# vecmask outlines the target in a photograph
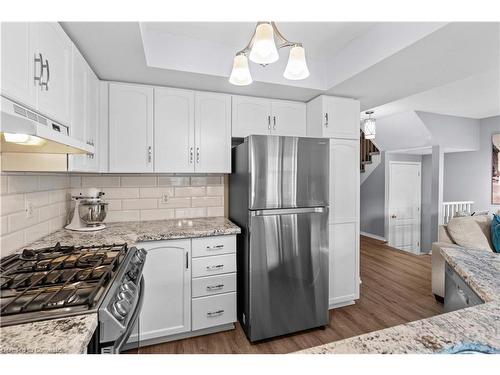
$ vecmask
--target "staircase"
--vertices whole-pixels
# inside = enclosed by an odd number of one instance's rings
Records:
[[[366,139],[363,131],[360,129],[360,163],[361,181],[361,185],[380,162],[380,152],[376,145],[369,139]]]

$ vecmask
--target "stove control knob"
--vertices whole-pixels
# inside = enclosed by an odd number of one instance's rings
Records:
[[[127,290],[123,291],[120,291],[118,294],[118,298],[121,299],[125,300],[129,302],[132,302],[134,295],[131,291]]]
[[[127,275],[131,281],[132,279],[134,282],[137,278],[138,274],[139,271],[137,267],[133,266],[127,273]]]
[[[132,308],[131,303],[124,299],[120,299],[113,303],[112,308],[112,314],[115,318],[119,320],[123,320],[127,315],[131,309]]]
[[[131,263],[135,265],[139,265],[143,263],[144,262],[144,258],[138,253],[140,252],[136,252],[133,256],[131,260]]]
[[[126,282],[120,285],[120,291],[128,291],[132,293],[134,296],[137,291],[137,287],[133,282],[129,281],[130,282]]]

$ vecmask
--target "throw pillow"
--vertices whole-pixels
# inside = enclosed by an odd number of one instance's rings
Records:
[[[469,248],[493,251],[489,243],[489,239],[488,238],[490,233],[485,234],[482,227],[484,224],[483,220],[477,221],[478,217],[457,217],[450,220],[447,227],[449,233],[454,242],[460,246]],[[488,229],[490,225],[487,217]]]
[[[500,253],[500,215],[493,214],[493,219],[491,225],[491,236],[494,250],[496,253]]]

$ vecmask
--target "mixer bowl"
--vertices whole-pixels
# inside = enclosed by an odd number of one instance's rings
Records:
[[[79,203],[78,208],[78,213],[81,220],[85,223],[90,226],[96,226],[102,224],[107,214],[107,205],[109,204],[101,201],[93,200],[84,200]]]

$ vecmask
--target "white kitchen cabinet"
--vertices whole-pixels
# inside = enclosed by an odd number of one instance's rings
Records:
[[[100,84],[99,80],[92,70],[87,66],[88,71],[87,92],[87,115],[86,128],[86,139],[90,144],[94,146],[94,153],[87,156],[87,166],[86,170],[89,172],[99,172],[99,159],[101,156],[100,145],[101,141],[99,135],[99,112],[100,90]]]
[[[283,136],[306,136],[306,104],[302,103],[289,101],[274,100],[271,102],[272,116],[272,123],[271,134]]]
[[[72,78],[72,92],[71,99],[72,97],[71,110],[71,122],[70,133],[71,137],[75,138],[81,141],[85,142],[85,131],[87,119],[87,93],[88,75],[87,64],[83,57],[77,49],[73,47]]]
[[[37,63],[35,68],[35,57],[32,24],[27,22],[1,22],[1,93],[5,96],[32,109],[36,109],[36,96],[39,89],[39,83],[35,80],[35,76],[39,76],[40,63]]]
[[[329,260],[330,264],[329,297],[329,303],[330,307],[348,304],[359,298],[359,206],[360,188],[359,165],[359,141],[343,139],[330,139],[330,214],[329,221],[330,227]]]
[[[45,115],[64,124],[69,124],[71,115],[70,111],[71,85],[71,71],[72,43],[59,24],[55,22],[39,22],[34,24],[35,54],[41,53],[45,67],[42,77],[42,84],[38,96],[38,110]]]
[[[268,135],[271,131],[271,103],[268,99],[240,96],[232,96],[232,137],[245,137],[252,134],[261,135]]]
[[[1,66],[2,82],[2,95],[41,113],[46,116],[68,126],[71,116],[71,77],[72,43],[59,24],[55,22],[19,23],[2,23],[2,36],[1,40],[2,62]]]
[[[147,340],[191,331],[191,281],[190,258],[190,239],[185,240],[155,241],[142,243],[137,246],[147,249],[147,257],[143,272],[145,284],[144,301],[140,316],[140,340]],[[137,338],[132,337],[130,341],[134,342]]]
[[[334,97],[322,95],[307,103],[307,136],[349,139],[359,139],[360,131],[360,105],[359,101],[350,98]]]
[[[145,86],[113,83],[109,83],[109,172],[143,173],[153,171],[153,88]]]
[[[265,135],[272,134],[286,136],[306,136],[306,104],[298,102],[239,96],[233,96],[232,137],[245,137],[252,134]]]
[[[194,157],[195,161],[195,172],[200,173],[231,173],[231,98],[229,95],[204,92],[196,92],[195,97],[195,153]]]
[[[154,88],[154,157],[155,171],[162,173],[185,173],[194,172],[195,133],[194,124],[194,99],[195,93],[192,91],[167,88]]]

